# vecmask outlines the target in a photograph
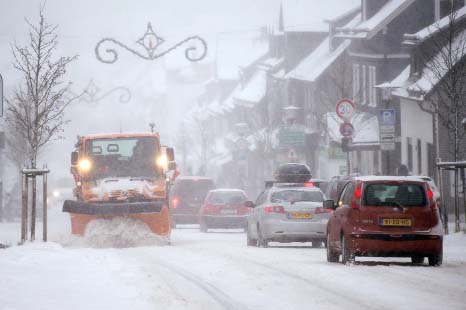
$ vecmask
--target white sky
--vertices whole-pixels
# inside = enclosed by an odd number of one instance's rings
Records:
[[[72,81],[74,91],[80,91],[93,79],[100,89],[104,92],[118,86],[127,86],[133,94],[131,102],[123,106],[117,102],[118,96],[109,97],[96,107],[82,105],[71,107],[66,116],[72,122],[65,129],[66,140],[53,143],[49,149],[50,156],[45,160],[53,170],[56,164],[67,173],[68,159],[76,135],[102,131],[145,131],[149,122],[154,120],[159,123],[159,130],[163,133],[172,132],[176,129],[178,120],[156,114],[162,110],[156,109],[157,98],[165,86],[165,68],[184,67],[191,65],[184,57],[184,49],[181,48],[154,62],[147,62],[119,48],[119,60],[113,65],[103,64],[96,59],[94,49],[99,40],[106,37],[114,38],[136,49],[140,48],[135,42],[145,33],[147,22],[151,22],[155,32],[165,39],[167,47],[191,35],[199,35],[206,39],[209,46],[208,58],[203,61],[211,61],[215,58],[216,42],[225,41],[225,37],[244,34],[248,35],[259,30],[263,26],[277,26],[280,0],[103,0],[46,0],[45,17],[49,23],[58,25],[59,43],[58,55],[79,55],[79,59],[69,67],[67,79]],[[27,25],[23,18],[28,18],[33,24],[37,21],[39,8],[43,1],[35,0],[0,0],[0,71],[4,79],[6,97],[18,83],[18,74],[12,67],[11,45],[15,41],[22,44],[27,42]],[[327,18],[329,6],[338,6],[337,1],[348,7],[348,2],[356,2],[360,0],[283,0],[285,8],[300,7],[304,2],[306,10],[300,11],[299,25],[307,14],[310,2],[321,8]],[[171,106],[163,109],[167,113],[182,115],[186,112],[186,99],[190,105],[196,102],[195,96],[189,102],[189,94],[185,93],[183,97],[184,106],[170,101]],[[238,54],[247,53],[248,49],[243,46],[237,46]],[[154,97],[154,102],[147,113],[147,99]]]

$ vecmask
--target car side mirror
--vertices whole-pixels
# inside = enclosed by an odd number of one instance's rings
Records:
[[[175,158],[174,149],[170,147],[167,147],[166,150],[166,156],[168,161],[171,162],[175,160]]]
[[[169,171],[173,171],[176,170],[177,166],[176,162],[174,161],[170,161],[168,164],[168,169]]]
[[[73,151],[72,153],[71,151],[71,164],[72,166],[76,166],[78,163],[79,153],[77,151]]]
[[[334,209],[336,209],[336,205],[334,201],[335,200],[325,200],[323,203],[323,208],[328,209],[336,210]]]
[[[245,201],[244,204],[244,206],[250,208],[254,208],[255,206],[253,202],[251,201]]]

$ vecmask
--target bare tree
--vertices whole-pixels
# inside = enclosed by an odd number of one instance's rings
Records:
[[[442,126],[447,130],[449,141],[453,148],[449,150],[453,160],[458,161],[465,153],[464,143],[461,142],[465,137],[461,122],[466,115],[466,18],[460,18],[456,9],[452,7],[449,14],[446,18],[448,24],[442,24],[440,20],[428,29],[430,38],[425,44],[418,47],[418,54],[424,67],[421,74],[421,78],[417,84],[417,88],[426,100],[420,102],[422,109],[427,110],[435,114],[438,118]]]
[[[15,130],[20,139],[16,143],[24,140],[27,146],[23,146],[32,169],[37,168],[37,158],[40,151],[52,140],[59,139],[65,123],[64,116],[65,109],[73,100],[64,100],[64,94],[68,90],[70,83],[63,82],[63,78],[66,72],[66,66],[78,57],[54,57],[58,43],[56,31],[58,27],[48,24],[45,20],[42,7],[39,12],[39,24],[34,25],[26,19],[29,29],[29,41],[27,45],[21,46],[15,43],[12,49],[14,60],[13,65],[22,74],[22,81],[13,93],[12,97],[7,99],[8,125]],[[31,237],[32,241],[35,237],[36,203],[36,179],[32,177]]]
[[[23,75],[21,83],[14,92],[11,98],[7,98],[8,112],[8,122],[27,143],[26,151],[32,168],[37,168],[37,157],[41,149],[52,140],[59,138],[65,124],[64,115],[65,109],[73,100],[64,100],[63,95],[68,90],[70,83],[63,82],[63,78],[66,72],[66,66],[78,57],[59,57],[55,59],[54,54],[58,44],[56,31],[57,27],[46,22],[41,8],[38,25],[34,25],[26,19],[29,29],[29,41],[27,45],[21,46],[15,43],[12,50],[14,57],[14,67]]]
[[[414,68],[419,74],[420,78],[416,84],[416,91],[424,100],[419,102],[421,109],[432,113],[439,123],[435,129],[438,145],[439,141],[440,126],[446,129],[449,146],[448,151],[452,160],[457,161],[466,155],[466,149],[465,132],[462,126],[461,122],[466,115],[466,16],[460,16],[458,10],[452,3],[451,8],[447,16],[426,29],[426,39],[416,47],[417,56],[419,61],[415,62],[414,66],[419,66]],[[454,183],[455,193],[455,231],[459,231],[459,201],[458,186],[459,172],[455,169],[455,179]]]

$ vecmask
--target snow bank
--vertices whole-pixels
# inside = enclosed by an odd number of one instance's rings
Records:
[[[100,219],[91,221],[88,225],[84,237],[69,236],[58,241],[65,246],[72,247],[110,248],[123,248],[145,246],[165,245],[169,242],[167,238],[158,236],[153,233],[146,224],[141,221],[129,218],[121,217],[117,217],[112,219]]]

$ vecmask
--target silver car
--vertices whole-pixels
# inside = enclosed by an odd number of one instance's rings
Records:
[[[332,211],[328,209],[323,208],[324,195],[320,189],[316,187],[305,187],[302,185],[276,185],[263,191],[259,196],[255,204],[248,202],[253,208],[247,219],[247,245],[254,246],[267,247],[269,242],[312,242],[312,247],[319,247],[326,242],[326,231],[327,223]]]

